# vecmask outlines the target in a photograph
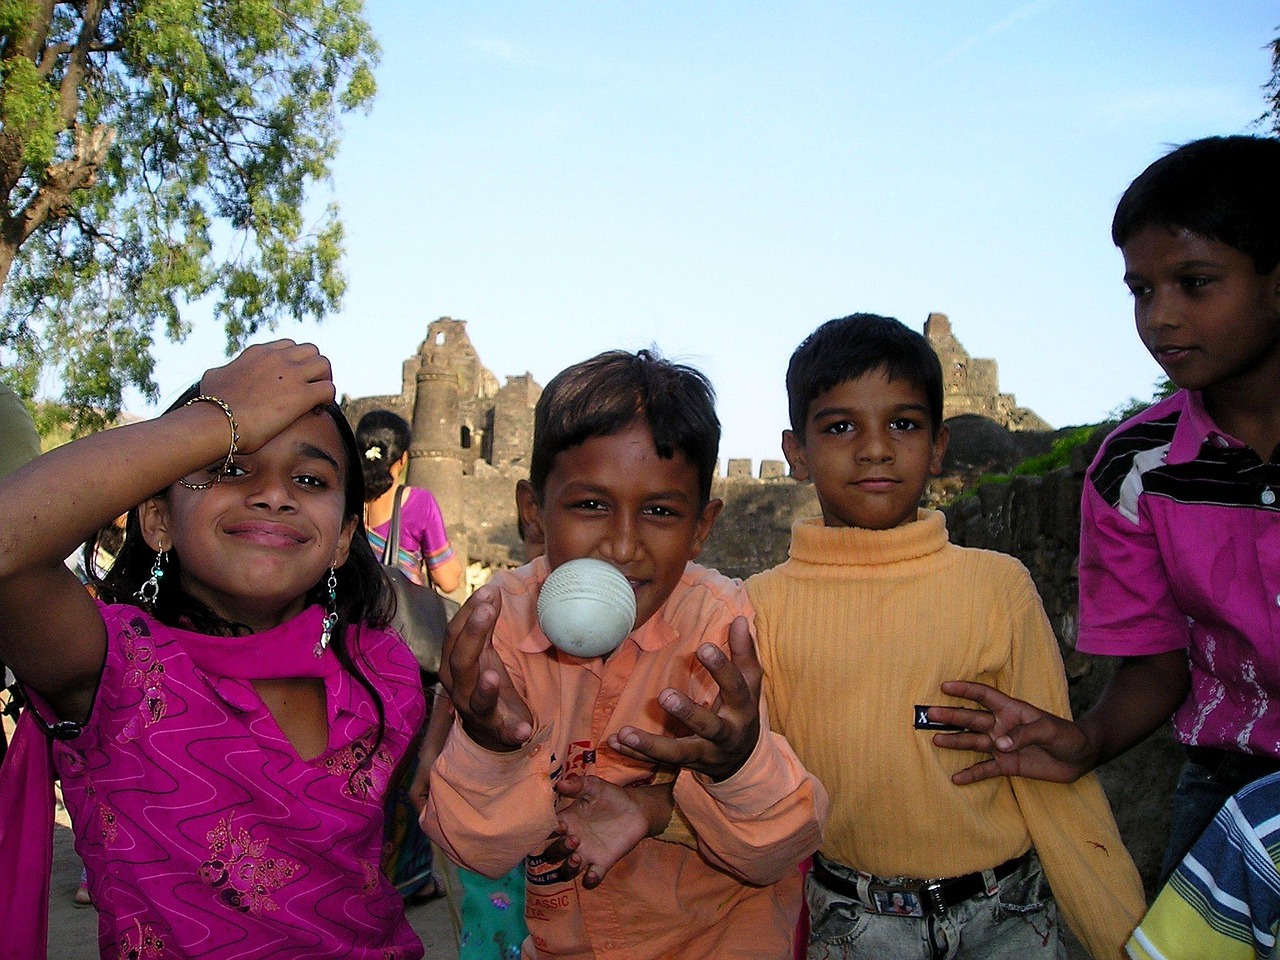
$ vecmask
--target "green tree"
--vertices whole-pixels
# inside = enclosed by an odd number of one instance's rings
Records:
[[[329,179],[341,112],[368,105],[375,91],[372,68],[379,51],[357,0],[0,0],[0,375],[31,398],[43,370],[59,371],[78,428],[95,428],[117,415],[127,385],[155,399],[152,349],[157,330],[178,341],[190,330],[181,308],[206,296],[226,330],[228,351],[284,318],[320,318],[339,303],[346,283],[339,267],[343,234],[335,205],[306,222],[307,188]]]

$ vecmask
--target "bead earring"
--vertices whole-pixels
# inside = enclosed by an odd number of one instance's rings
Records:
[[[159,582],[164,576],[163,564],[167,562],[167,551],[161,543],[161,547],[157,552],[149,573],[148,579],[144,581],[134,595],[147,609],[152,609],[158,597],[159,589]]]
[[[326,612],[322,622],[322,630],[320,638],[313,649],[313,653],[317,658],[323,655],[330,642],[333,630],[338,620],[338,615],[336,607],[337,587],[336,569],[331,565],[326,583],[328,594],[328,602]]]

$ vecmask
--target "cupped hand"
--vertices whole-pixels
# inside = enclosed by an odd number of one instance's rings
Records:
[[[501,607],[501,593],[495,586],[487,585],[474,592],[449,623],[443,651],[440,678],[468,735],[479,745],[490,750],[502,752],[518,749],[533,735],[532,716],[527,706],[515,689],[508,672],[493,647],[492,637]]]
[[[690,735],[678,738],[665,737],[626,725],[608,739],[610,747],[625,756],[688,768],[702,773],[716,781],[727,779],[743,766],[756,746],[760,733],[760,697],[762,674],[747,620],[738,616],[729,627],[729,657],[714,644],[706,643],[699,647],[697,655],[719,687],[719,695],[709,709],[670,687],[658,695],[659,705],[691,731]]]
[[[557,833],[543,857],[563,861],[573,875],[583,874],[583,885],[589,889],[598,886],[612,867],[635,848],[650,832],[649,818],[635,791],[644,788],[624,788],[594,776],[570,775],[555,783],[556,794],[574,801],[557,813]]]
[[[959,771],[951,777],[954,783],[963,785],[1003,776],[1017,776],[1062,783],[1072,782],[1093,768],[1097,753],[1080,725],[1052,714],[982,683],[967,681],[946,681],[940,687],[945,694],[978,703],[983,709],[935,706],[929,709],[929,718],[934,721],[964,727],[964,732],[935,734],[934,745],[947,749],[991,753],[990,758]]]

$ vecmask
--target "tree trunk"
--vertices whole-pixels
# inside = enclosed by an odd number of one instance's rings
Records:
[[[19,249],[28,238],[50,220],[65,217],[71,209],[71,198],[76,191],[88,188],[96,182],[97,172],[115,138],[115,129],[109,126],[99,125],[91,129],[77,127],[75,133],[75,149],[72,158],[46,168],[42,184],[20,212],[0,222],[0,292],[2,292]]]

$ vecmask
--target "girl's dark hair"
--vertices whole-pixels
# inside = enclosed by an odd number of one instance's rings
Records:
[[[714,390],[705,376],[695,368],[667,361],[648,349],[632,353],[618,350],[603,353],[570,367],[553,377],[536,403],[530,481],[540,501],[544,493],[547,479],[557,453],[595,437],[617,434],[642,415],[648,424],[658,455],[669,460],[679,451],[696,469],[702,501],[709,501],[712,481],[718,461],[720,426],[714,407]]]
[[[395,600],[369,544],[363,525],[364,489],[359,453],[351,428],[337,404],[330,403],[317,407],[335,423],[345,454],[344,519],[355,518],[356,524],[346,562],[337,571],[337,622],[329,644],[343,668],[372,696],[378,716],[378,737],[367,762],[371,763],[385,732],[385,706],[375,687],[356,663],[347,640],[349,627],[358,641],[361,626],[386,627],[395,611]],[[84,565],[98,598],[109,604],[138,604],[135,594],[148,577],[156,555],[142,536],[137,505],[127,513],[123,542],[115,553],[115,560],[104,574],[99,571],[95,562],[100,544],[105,549],[115,534],[101,530],[83,546]],[[222,636],[246,635],[252,632],[246,625],[225,620],[183,590],[180,583],[181,558],[171,549],[166,562],[163,585],[151,610],[156,619],[168,626]],[[306,592],[307,604],[327,604],[326,574]],[[199,393],[198,383],[178,398],[165,412],[179,408]]]
[[[1258,274],[1268,274],[1280,261],[1280,138],[1253,136],[1210,137],[1185,144],[1152,163],[1128,187],[1118,203],[1112,222],[1112,240],[1120,248],[1137,232],[1151,225],[1184,230],[1224,244],[1251,256]]]
[[[360,457],[359,461],[362,468],[366,500],[373,500],[390,490],[394,482],[391,472],[391,466],[400,459],[409,448],[411,441],[410,426],[404,418],[388,410],[378,409],[365,414],[360,420],[356,429],[356,442]]]
[[[924,392],[929,408],[931,433],[935,438],[943,423],[943,385],[940,361],[926,338],[895,319],[868,313],[859,313],[823,323],[797,347],[790,360],[786,377],[791,428],[801,443],[805,443],[805,431],[811,403],[822,393],[874,370],[885,368],[890,380],[901,379]]]

